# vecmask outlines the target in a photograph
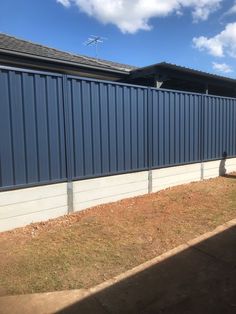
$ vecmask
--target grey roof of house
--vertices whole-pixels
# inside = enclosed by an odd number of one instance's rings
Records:
[[[236,79],[229,77],[218,75],[211,73],[198,70],[170,63],[164,62],[160,62],[162,63],[158,63],[147,66],[140,68],[134,69],[133,73],[138,72],[142,72],[151,68],[156,69],[158,73],[158,69],[162,69],[161,68],[165,70],[167,69],[174,70],[181,72],[185,72],[187,74],[193,75],[210,79],[214,79],[218,80],[225,81],[236,84]]]
[[[71,52],[66,52],[53,48],[21,39],[2,33],[0,33],[0,52],[2,51],[10,53],[19,53],[25,56],[33,56],[43,58],[45,58],[56,61],[72,62],[76,65],[81,65],[93,67],[110,70],[116,70],[120,71],[129,72],[132,70],[136,69],[136,67],[132,66],[111,61],[104,60],[77,54],[69,53]]]
[[[129,65],[106,60],[98,59],[95,58],[63,51],[53,48],[48,47],[43,45],[20,39],[13,36],[2,33],[0,33],[0,53],[3,52],[11,54],[19,54],[25,56],[39,58],[44,58],[48,60],[57,62],[58,61],[68,63],[68,62],[76,66],[81,66],[93,68],[110,71],[119,71],[125,73],[136,73],[140,71],[140,73],[144,73],[147,69],[152,68],[161,69],[170,69],[183,72],[187,74],[199,76],[218,80],[225,81],[232,83],[236,83],[236,80],[232,78],[217,75],[173,64],[164,62],[159,63],[143,67],[137,67]]]

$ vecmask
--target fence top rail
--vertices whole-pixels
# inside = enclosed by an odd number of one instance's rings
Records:
[[[212,98],[227,99],[236,101],[236,97],[223,96],[211,94],[207,94],[192,92],[178,90],[172,89],[159,88],[158,90],[158,88],[150,87],[151,90],[160,91],[164,91],[178,93],[195,95],[205,97],[207,98],[214,97]]]
[[[193,95],[200,96],[204,96],[205,94],[195,92],[185,91],[178,90],[172,89],[160,88],[150,87],[150,90],[154,91],[158,91],[169,92],[181,94]]]
[[[210,94],[204,94],[202,95],[206,98],[213,98],[224,99],[236,101],[236,96],[235,98],[233,97],[225,96],[221,96]]]
[[[190,92],[178,90],[174,90],[162,88],[158,88],[147,86],[140,85],[134,84],[111,81],[98,79],[84,77],[71,75],[67,75],[67,78],[70,79],[81,80],[85,81],[101,83],[113,85],[117,85],[127,87],[132,87],[147,90],[172,92],[174,93],[191,94],[202,96],[204,94],[198,93]]]
[[[235,98],[233,97],[221,96],[210,94],[205,94],[193,92],[184,91],[172,89],[158,88],[139,85],[119,82],[115,82],[111,81],[85,77],[72,75],[68,75],[47,71],[43,71],[30,69],[14,67],[8,66],[0,65],[0,71],[3,70],[18,72],[28,73],[42,75],[48,75],[56,77],[61,77],[65,76],[69,79],[81,80],[86,81],[101,83],[120,86],[137,88],[145,90],[157,91],[175,93],[181,94],[194,95],[208,98],[212,97],[220,99],[226,99],[236,101],[236,96]]]
[[[204,94],[192,92],[170,89],[161,88],[157,88],[148,86],[144,86],[135,84],[124,83],[120,82],[116,82],[105,80],[91,78],[83,77],[79,76],[67,75],[67,78],[70,79],[81,80],[85,81],[101,83],[113,85],[117,85],[127,87],[131,87],[138,88],[146,90],[161,91],[165,92],[164,91],[168,92],[177,93],[196,95],[200,96],[204,95]]]
[[[44,75],[48,75],[58,77],[63,77],[63,74],[53,72],[45,71],[36,70],[23,68],[13,67],[0,65],[0,71],[3,70],[18,72],[28,73],[35,74]]]
[[[116,82],[105,80],[90,78],[78,76],[71,75],[67,75],[67,78],[70,79],[80,80],[92,82],[102,83],[106,84],[122,86],[127,87],[132,87],[147,90],[164,92],[168,92],[181,94],[194,95],[202,97],[202,96],[207,97],[212,97],[224,99],[229,99],[236,100],[236,98],[224,96],[220,96],[211,94],[206,94],[194,92],[177,90],[173,89],[159,88],[145,86],[134,84],[124,83],[120,82]]]
[[[79,76],[71,75],[67,75],[67,78],[70,79],[81,80],[85,81],[101,83],[113,85],[117,85],[127,87],[131,87],[147,90],[151,87],[145,86],[134,84],[125,83],[113,81],[104,80],[92,78],[83,77]]]

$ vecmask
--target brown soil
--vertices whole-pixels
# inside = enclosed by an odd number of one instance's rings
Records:
[[[132,198],[109,204],[95,207],[79,213],[66,216],[46,222],[34,224],[8,232],[0,233],[0,295],[29,293],[90,287],[139,264],[206,232],[227,221],[236,217],[236,173],[230,176],[218,178],[176,187],[148,195]]]

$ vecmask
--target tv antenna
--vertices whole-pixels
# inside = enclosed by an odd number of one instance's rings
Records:
[[[107,38],[99,36],[91,35],[84,43],[85,46],[95,46],[96,56],[97,59],[98,57],[98,45],[104,42]]]

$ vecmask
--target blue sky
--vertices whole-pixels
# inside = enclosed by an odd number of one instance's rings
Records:
[[[164,61],[222,75],[236,77],[236,2],[231,0],[101,0],[0,0],[0,31],[18,37],[74,53],[96,56],[94,47],[87,47],[82,44],[91,35],[99,35],[108,38],[99,49],[99,57],[101,58],[139,66],[143,66]]]

